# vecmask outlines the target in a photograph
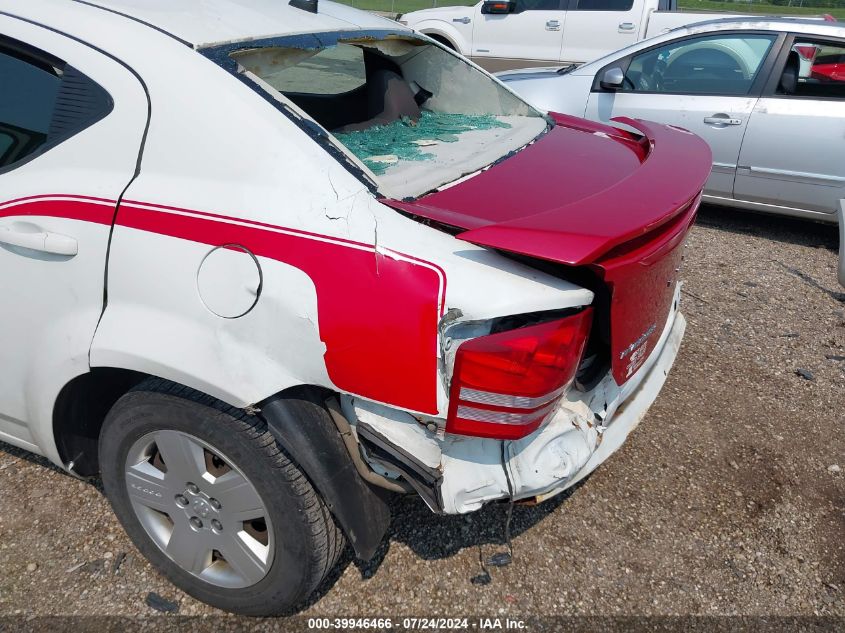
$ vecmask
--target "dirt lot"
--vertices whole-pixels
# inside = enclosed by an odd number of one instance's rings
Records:
[[[689,241],[683,309],[690,323],[681,354],[656,405],[620,452],[575,491],[538,507],[518,507],[514,513],[514,563],[492,571],[488,585],[471,582],[480,574],[479,547],[486,558],[500,550],[505,506],[495,506],[468,517],[437,518],[415,499],[396,500],[392,530],[376,561],[365,565],[346,556],[340,569],[303,613],[308,615],[411,616],[461,615],[674,614],[830,615],[845,619],[845,471],[845,375],[845,295],[835,282],[837,236],[834,227],[705,208]],[[97,487],[68,477],[39,459],[0,443],[0,615],[161,615],[144,602],[151,591],[174,603],[180,614],[211,614],[215,611],[178,592],[138,556]]]

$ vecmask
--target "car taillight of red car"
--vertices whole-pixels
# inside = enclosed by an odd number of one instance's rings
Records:
[[[445,431],[457,434],[500,439],[518,439],[531,433],[546,421],[573,380],[590,332],[593,310],[588,307],[573,315],[464,341],[457,350],[450,390],[450,404]]]

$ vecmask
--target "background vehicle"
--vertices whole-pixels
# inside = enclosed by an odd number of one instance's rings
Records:
[[[513,71],[499,77],[537,107],[603,121],[622,115],[659,121],[689,129],[708,141],[713,152],[713,168],[705,189],[705,199],[715,203],[834,222],[838,202],[845,192],[845,80],[829,70],[828,60],[845,54],[845,27],[826,22],[786,19],[713,21],[682,28],[622,50],[563,74],[554,69]]]
[[[115,513],[140,551],[179,588],[219,608],[252,615],[280,613],[300,603],[321,583],[347,541],[361,559],[373,557],[391,519],[384,492],[417,493],[435,513],[467,513],[492,500],[548,499],[583,478],[616,450],[644,416],[675,360],[684,330],[677,283],[685,237],[695,217],[710,158],[706,143],[686,131],[630,120],[638,134],[564,115],[546,116],[458,55],[396,23],[333,3],[221,0],[169,3],[127,0],[0,2],[0,262],[4,307],[0,314],[0,439],[42,455],[80,477],[100,475]]]
[[[566,64],[588,62],[611,52],[679,26],[725,17],[738,17],[736,13],[694,12],[678,12],[676,0],[485,0],[469,7],[439,7],[412,12],[399,16],[401,22],[432,37],[468,57],[486,69],[496,71],[557,63]]]

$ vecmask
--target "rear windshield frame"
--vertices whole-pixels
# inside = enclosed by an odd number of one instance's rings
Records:
[[[306,50],[322,49],[351,42],[357,44],[364,40],[382,41],[391,39],[414,40],[439,48],[456,57],[466,65],[478,70],[475,66],[438,42],[408,30],[392,29],[356,29],[351,30],[308,33],[234,42],[198,49],[200,53],[243,83],[269,103],[313,139],[348,171],[362,182],[378,198],[385,197],[379,190],[379,184],[335,142],[330,132],[311,118],[304,118],[273,94],[257,85],[247,74],[239,71],[240,66],[232,53],[247,49],[270,48],[298,48]],[[505,87],[512,94],[512,89]]]

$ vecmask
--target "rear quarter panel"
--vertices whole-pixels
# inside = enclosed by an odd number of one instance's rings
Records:
[[[296,384],[315,384],[428,415],[444,413],[446,397],[440,374],[439,319],[453,307],[464,319],[482,319],[520,312],[583,305],[592,301],[590,292],[519,265],[412,220],[380,204],[365,185],[332,158],[300,128],[252,90],[197,53],[162,42],[155,55],[134,58],[147,80],[154,109],[140,175],[126,193],[117,217],[109,263],[108,304],[91,350],[91,365],[124,367],[172,379],[239,406],[255,403]],[[240,318],[221,318],[206,308],[197,288],[197,274],[204,259],[215,246],[240,244],[255,254],[264,278],[256,307]],[[162,59],[166,57],[169,73],[160,73]]]

